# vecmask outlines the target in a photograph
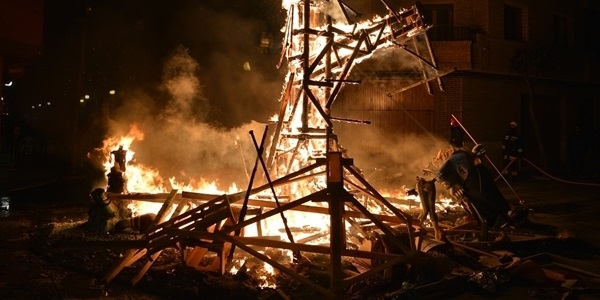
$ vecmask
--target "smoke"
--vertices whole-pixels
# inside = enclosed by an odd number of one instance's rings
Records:
[[[280,53],[262,51],[260,44],[261,32],[272,33],[276,42],[283,19],[280,3],[269,1],[260,2],[240,0],[225,2],[216,0],[204,1],[186,0],[173,2],[169,7],[153,2],[143,6],[131,2],[99,3],[88,23],[89,48],[97,49],[93,58],[106,63],[93,65],[93,74],[110,74],[102,77],[119,84],[118,93],[103,105],[103,113],[106,126],[105,138],[126,136],[134,125],[145,134],[143,139],[135,140],[130,150],[136,153],[130,164],[143,165],[157,170],[164,179],[173,178],[181,184],[200,180],[218,181],[219,187],[226,189],[233,183],[244,186],[248,180],[246,174],[256,159],[256,151],[248,132],[253,131],[259,141],[265,128],[264,124],[278,109],[278,100],[283,84],[283,73],[275,68]]]
[[[173,56],[172,55],[167,61],[164,68],[163,82],[163,87],[168,93],[171,99],[164,113],[164,117],[169,120],[174,119],[178,120],[182,118],[189,119],[199,118],[200,121],[204,120],[209,106],[208,100],[204,97],[199,79],[195,76],[199,69],[199,65],[189,54],[188,49],[180,46],[175,49]]]
[[[251,6],[249,2],[239,1],[237,10],[228,10],[230,6],[225,4],[202,5],[190,0],[186,6],[164,20],[168,25],[163,28],[166,37],[153,36],[171,47],[170,54],[161,62],[160,81],[151,88],[130,85],[120,97],[121,101],[107,116],[108,136],[124,136],[135,124],[144,134],[144,139],[135,141],[131,146],[135,154],[132,164],[141,164],[157,169],[163,178],[175,178],[177,182],[186,183],[200,180],[217,181],[220,188],[225,189],[234,183],[239,187],[245,186],[248,172],[257,156],[249,131],[255,132],[258,141],[265,128],[264,122],[278,110],[277,100],[283,87],[284,74],[275,70],[278,54],[265,55],[259,51],[260,32],[281,28],[254,16],[240,15],[244,5]],[[356,136],[364,136],[355,130],[347,139],[340,133],[340,141],[366,175],[378,185],[398,186],[412,183],[439,148],[441,142],[428,137],[414,135],[399,137],[379,136],[370,148],[360,144]],[[416,60],[397,56],[399,50],[405,56],[410,55],[397,48],[377,51],[369,61],[377,65],[370,68],[387,71],[416,69],[418,64],[402,65]],[[360,70],[355,69],[352,77],[360,76]],[[364,137],[374,134],[366,131]],[[147,64],[143,70],[151,68]]]
[[[336,126],[336,130],[340,144],[348,151],[348,156],[354,159],[354,164],[363,171],[365,177],[375,188],[389,190],[401,190],[405,187],[414,188],[416,175],[431,178],[433,175],[424,175],[423,169],[429,168],[440,150],[448,150],[448,142],[442,138],[428,134],[406,133],[395,135],[383,134],[370,126],[351,124],[339,124],[342,126]],[[359,136],[365,138],[355,138]]]
[[[210,122],[216,122],[227,127],[238,126],[250,120],[267,120],[278,107],[277,100],[281,90],[284,73],[275,68],[279,55],[278,49],[264,49],[260,47],[261,33],[270,33],[276,41],[280,40],[280,29],[283,22],[283,16],[277,3],[258,3],[246,1],[239,1],[232,6],[226,3],[206,5],[201,3],[188,6],[177,12],[168,28],[169,38],[174,41],[185,41],[185,45],[189,50],[190,55],[196,59],[201,69],[197,76],[205,86],[204,95],[210,102],[209,110],[205,112],[204,118]]]
[[[257,1],[235,0],[225,2],[218,0],[180,0],[166,5],[162,2],[149,2],[142,5],[136,1],[101,1],[97,3],[86,21],[86,58],[85,69],[86,89],[98,89],[92,93],[104,95],[107,89],[116,89],[119,94],[125,90],[143,89],[152,94],[157,105],[164,105],[160,95],[151,90],[161,86],[159,93],[187,93],[188,97],[181,95],[177,97],[178,103],[170,103],[179,106],[194,103],[194,107],[189,107],[197,119],[230,127],[237,127],[250,120],[266,120],[273,114],[281,88],[284,74],[275,68],[280,53],[274,45],[267,51],[259,46],[262,33],[273,36],[273,41],[279,41],[284,17],[279,3],[272,1]],[[196,64],[181,64],[176,68],[161,70],[161,66],[177,63],[166,61],[175,59],[173,54],[180,47],[186,48],[190,58],[181,57],[176,59],[194,59]],[[195,77],[198,81],[183,82],[191,76],[175,76],[175,74],[184,75],[196,69]],[[206,99],[206,103],[191,99],[189,95]],[[200,81],[203,87],[200,95],[196,90]],[[165,76],[171,78],[172,82],[165,82]]]
[[[345,22],[346,21],[346,17],[341,9],[341,7],[333,2],[334,1],[326,1],[320,0],[322,1],[317,1],[317,4],[318,10],[322,12],[327,14],[337,21],[341,21]]]
[[[379,142],[385,143],[385,146],[378,149],[370,149],[361,153],[357,153],[355,160],[358,167],[363,168],[366,178],[370,183],[379,188],[391,190],[396,190],[401,189],[405,186],[410,187],[414,187],[416,175],[429,178],[434,176],[430,174],[424,175],[424,169],[431,169],[430,164],[435,158],[438,152],[442,149],[447,150],[447,143],[440,140],[431,140],[429,137],[411,134],[392,141],[387,140]]]
[[[163,82],[159,88],[167,93],[168,101],[165,106],[157,105],[157,99],[140,88],[127,93],[125,104],[109,119],[109,136],[124,136],[130,131],[130,127],[134,124],[145,134],[143,140],[137,140],[130,146],[135,153],[134,159],[128,164],[141,164],[159,171],[161,178],[174,178],[177,182],[186,184],[204,180],[209,182],[216,181],[220,188],[226,189],[234,183],[238,186],[243,185],[247,182],[246,172],[257,155],[249,132],[252,131],[259,135],[264,131],[264,124],[250,120],[238,127],[228,128],[204,122],[205,114],[209,108],[209,102],[203,95],[203,86],[197,75],[200,70],[197,62],[189,55],[189,50],[179,46],[166,61],[163,70]]]
[[[374,73],[379,74],[394,73],[397,77],[400,73],[408,83],[417,82],[423,79],[423,72],[425,72],[429,78],[436,76],[436,70],[429,65],[432,63],[430,58],[424,55],[420,58],[412,54],[417,52],[411,47],[403,48],[396,45],[391,45],[387,47],[377,50],[369,57],[354,66],[353,71],[350,77],[354,79],[372,78]],[[420,49],[420,54],[428,53],[427,49]],[[417,43],[419,48],[423,48],[421,41]],[[422,40],[422,37],[415,37],[416,40]]]

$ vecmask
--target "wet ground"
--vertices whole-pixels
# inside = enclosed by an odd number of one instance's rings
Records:
[[[62,175],[34,163],[13,167],[5,165],[2,169],[0,185],[3,207],[0,213],[0,299],[159,299],[182,298],[173,294],[161,293],[154,287],[151,279],[136,287],[131,287],[126,280],[116,280],[106,285],[98,280],[111,265],[103,265],[91,267],[80,267],[73,261],[66,263],[64,258],[52,256],[52,251],[43,252],[43,240],[38,239],[50,224],[75,225],[86,220],[89,203],[88,194],[92,187],[88,175],[76,176]],[[536,174],[507,184],[499,183],[500,187],[509,200],[515,203],[522,202],[533,212],[528,218],[545,233],[556,234],[557,238],[545,242],[521,243],[514,249],[524,256],[549,252],[572,270],[583,272],[593,279],[600,271],[600,256],[597,250],[600,245],[600,179],[591,177],[584,180],[570,181]],[[544,289],[545,284],[514,285],[498,294],[460,293],[451,299],[561,299],[566,295],[553,290]],[[571,299],[599,299],[598,291],[588,289],[585,293],[570,293]],[[280,296],[271,294],[260,299],[284,299]],[[217,299],[204,297],[196,290],[193,294],[199,299]],[[108,254],[118,258],[120,250],[113,250]],[[92,263],[94,259],[87,257],[81,264]],[[244,299],[252,299],[250,295],[245,295]],[[235,299],[232,295],[223,299]],[[104,251],[97,255],[107,255]]]

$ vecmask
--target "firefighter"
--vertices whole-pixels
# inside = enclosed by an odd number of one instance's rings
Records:
[[[439,169],[436,178],[465,209],[472,217],[476,219],[482,228],[486,231],[488,227],[498,228],[508,222],[508,213],[510,208],[506,200],[495,184],[492,175],[481,162],[480,157],[485,154],[485,148],[481,145],[477,145],[470,151],[460,149],[456,149],[443,165]]]
[[[511,121],[509,124],[509,129],[505,134],[502,143],[502,152],[504,167],[502,172],[504,177],[508,176],[513,179],[517,178],[518,174],[518,167],[519,161],[522,157],[523,149],[521,137],[517,129],[518,126],[516,121]]]
[[[450,123],[450,137],[449,142],[453,149],[458,148],[463,148],[464,142],[464,132],[456,120],[452,117],[449,121]]]

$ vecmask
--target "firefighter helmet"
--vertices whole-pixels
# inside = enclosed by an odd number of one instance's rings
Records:
[[[459,127],[459,125],[457,121],[454,117],[453,117],[449,119],[450,125],[450,126],[455,127]]]

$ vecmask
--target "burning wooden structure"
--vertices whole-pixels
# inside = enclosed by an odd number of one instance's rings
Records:
[[[366,22],[357,23],[358,14],[340,0],[326,1],[293,1],[285,5],[288,13],[281,63],[286,59],[288,68],[287,79],[280,100],[280,106],[269,147],[266,147],[267,127],[259,144],[252,131],[251,136],[257,151],[257,157],[247,190],[232,194],[214,195],[174,190],[168,195],[109,195],[113,199],[163,202],[162,207],[143,242],[128,251],[104,279],[109,282],[125,267],[142,258],[150,258],[131,282],[137,283],[164,248],[177,246],[182,250],[187,265],[201,270],[199,263],[208,251],[218,254],[209,269],[223,273],[227,262],[236,248],[241,249],[331,299],[342,299],[346,288],[368,277],[400,264],[409,264],[406,253],[419,252],[427,233],[414,218],[392,204],[364,179],[361,173],[339,143],[333,128],[334,121],[366,122],[331,116],[331,108],[344,84],[355,83],[350,76],[353,66],[372,55],[375,51],[388,47],[398,47],[409,53],[421,65],[422,84],[440,78],[426,34],[427,29],[416,6],[396,12],[383,0],[389,14]],[[257,250],[255,246],[287,249],[293,251],[295,261],[302,260],[302,253],[310,252],[329,255],[329,288],[319,285]],[[309,244],[310,238],[298,240],[293,236],[286,215],[293,211],[308,212],[328,216],[329,229],[324,235],[328,240],[327,246]],[[346,230],[351,227],[357,232],[353,238],[372,239],[375,232],[385,235],[392,248],[401,249],[399,253],[352,249],[348,247],[349,237]],[[342,257],[351,257],[383,262],[362,273],[345,279],[342,270]],[[261,236],[261,221],[269,218],[280,218],[285,229],[287,240],[273,240]],[[254,188],[254,181],[261,170],[267,182]],[[257,236],[252,237],[244,234],[245,228],[258,227]]]

